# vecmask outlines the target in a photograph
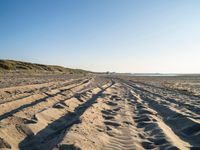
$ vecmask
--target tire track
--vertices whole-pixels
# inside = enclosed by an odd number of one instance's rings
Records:
[[[141,98],[148,106],[157,112],[159,116],[161,116],[166,126],[168,126],[179,139],[186,143],[191,143],[189,144],[193,146],[190,148],[195,148],[199,147],[199,140],[200,138],[197,138],[200,136],[198,133],[200,129],[199,127],[199,123],[178,112],[173,109],[172,109],[167,105],[163,105],[163,103],[159,103],[159,101],[156,101],[155,95],[153,96],[144,90],[140,88],[137,88],[128,84],[128,86],[131,86],[131,87]],[[184,124],[180,124],[179,122],[185,122]],[[191,134],[187,134],[188,131]]]
[[[0,120],[6,119],[7,118],[18,112],[30,107],[35,106],[42,103],[43,102],[45,103],[49,101],[50,99],[55,97],[61,94],[66,91],[75,89],[76,88],[80,86],[82,86],[87,83],[91,80],[87,80],[85,81],[80,83],[81,84],[70,86],[72,87],[65,87],[63,90],[63,88],[59,90],[60,89],[55,89],[56,92],[52,94],[50,94],[47,92],[40,94],[35,95],[30,97],[29,99],[30,103],[27,103],[28,98],[26,98],[24,99],[24,103],[19,103],[15,101],[13,102],[11,102],[10,106],[13,106],[15,103],[22,106],[17,107],[10,111],[0,115]],[[5,110],[5,108],[7,104],[5,105],[0,105],[0,107],[4,108]],[[43,103],[44,107],[42,108],[47,107],[49,106],[45,104],[44,104]],[[56,100],[56,99],[57,98],[53,99]],[[37,111],[39,111],[38,109]],[[4,112],[6,111],[2,111]],[[89,81],[87,82],[86,81],[87,81]]]
[[[72,126],[75,124],[79,123],[80,117],[95,101],[103,92],[105,90],[114,84],[115,83],[111,83],[111,85],[107,86],[105,89],[101,90],[95,94],[90,96],[92,96],[92,97],[81,104],[77,107],[75,108],[73,113],[68,113],[57,120],[48,125],[47,127],[39,132],[35,135],[22,141],[19,146],[21,148],[19,149],[51,149],[56,146],[63,137],[67,132],[70,128]],[[46,144],[48,144],[48,148],[46,146]],[[49,132],[50,129],[51,132]]]

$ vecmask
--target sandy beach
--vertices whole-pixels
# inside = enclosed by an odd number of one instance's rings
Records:
[[[0,94],[1,99],[0,106],[0,149],[7,149],[38,150],[36,149],[51,150],[79,149],[88,150],[124,150],[139,149],[178,149],[182,150],[187,149],[200,149],[200,127],[199,87],[200,77],[134,77],[91,74],[89,75],[68,75],[35,76],[28,77],[22,76],[13,78],[9,77],[13,84],[5,84],[1,85]],[[5,82],[5,78],[1,78],[1,83]]]

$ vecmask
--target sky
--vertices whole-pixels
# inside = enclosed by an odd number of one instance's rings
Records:
[[[200,0],[103,0],[0,0],[0,59],[11,59],[46,64],[59,65],[67,67],[84,69],[94,71],[105,71],[137,73],[200,73]]]

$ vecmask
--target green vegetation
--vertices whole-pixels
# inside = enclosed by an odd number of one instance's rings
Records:
[[[78,73],[88,73],[88,71],[83,70],[79,69],[75,69],[67,68],[60,66],[47,65],[37,64],[25,62],[10,60],[0,60],[0,72],[15,71],[32,72],[30,73],[37,72],[42,72],[59,73],[67,73],[71,74]]]

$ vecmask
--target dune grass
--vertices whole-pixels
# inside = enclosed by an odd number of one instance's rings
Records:
[[[26,62],[11,60],[0,60],[0,73],[7,72],[21,71],[24,72],[33,72],[31,73],[37,72],[41,72],[58,73],[67,73],[71,74],[78,73],[78,74],[83,73],[87,73],[90,71],[87,71],[79,69],[75,69],[67,68],[60,66],[48,65],[38,64]]]

